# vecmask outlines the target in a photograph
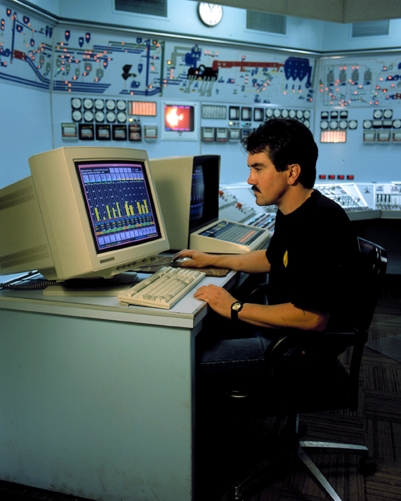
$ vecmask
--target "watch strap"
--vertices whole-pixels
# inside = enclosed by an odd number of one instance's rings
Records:
[[[231,319],[234,321],[238,321],[238,313],[242,310],[244,302],[236,301],[231,305]]]

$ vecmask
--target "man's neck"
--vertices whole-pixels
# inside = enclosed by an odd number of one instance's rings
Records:
[[[314,190],[305,188],[300,185],[291,187],[282,201],[278,206],[278,208],[285,216],[293,212],[301,206],[311,195]]]

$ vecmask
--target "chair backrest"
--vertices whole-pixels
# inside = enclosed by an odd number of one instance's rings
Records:
[[[387,253],[384,248],[359,236],[358,241],[360,253],[358,276],[358,282],[355,286],[356,290],[355,298],[358,323],[358,328],[367,331],[370,325],[379,296],[382,277],[385,275],[387,267]]]

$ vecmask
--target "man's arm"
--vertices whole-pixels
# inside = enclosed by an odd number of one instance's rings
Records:
[[[267,259],[265,250],[258,250],[242,254],[230,255],[225,255],[209,254],[193,250],[183,250],[176,254],[173,259],[175,260],[187,257],[192,259],[189,261],[183,261],[181,264],[182,267],[187,267],[204,268],[212,266],[231,269],[237,271],[241,271],[249,273],[264,273],[270,271],[270,264]]]
[[[289,303],[274,305],[264,305],[249,303],[244,303],[242,310],[238,314],[239,319],[246,322],[260,327],[277,329],[284,328],[295,328],[303,330],[324,331],[331,315],[313,311],[308,311],[300,309]],[[227,318],[231,318],[231,306],[236,300],[229,292],[222,288],[214,285],[207,285],[199,288],[194,295],[198,299],[206,301],[214,311]]]

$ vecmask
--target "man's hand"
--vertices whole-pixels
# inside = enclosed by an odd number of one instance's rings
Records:
[[[186,267],[197,268],[205,268],[209,266],[212,266],[213,258],[210,254],[205,253],[195,250],[182,250],[173,257],[173,261],[180,260],[184,258],[190,258],[190,259],[180,262],[180,266],[184,268]]]
[[[236,300],[231,294],[224,289],[215,285],[211,284],[209,285],[200,287],[195,293],[194,296],[196,298],[207,302],[214,311],[223,316],[230,319],[231,317],[231,306]]]

